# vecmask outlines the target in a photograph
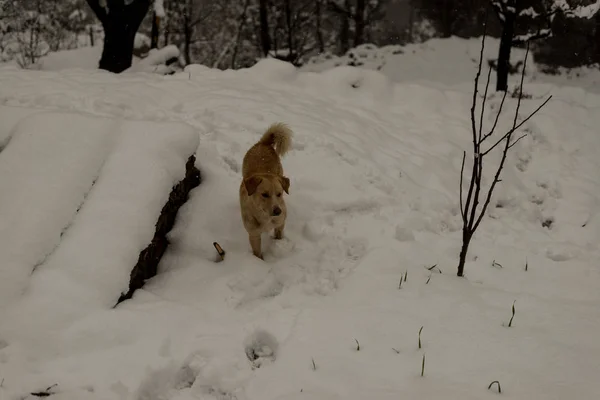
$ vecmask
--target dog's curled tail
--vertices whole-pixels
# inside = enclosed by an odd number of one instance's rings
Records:
[[[289,150],[291,146],[291,140],[293,133],[290,127],[283,123],[274,123],[269,127],[263,135],[259,142],[259,143],[269,145],[274,147],[276,153],[282,158]]]

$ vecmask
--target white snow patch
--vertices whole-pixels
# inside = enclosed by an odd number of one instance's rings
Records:
[[[17,194],[3,198],[14,202],[3,206],[3,237],[12,237],[16,242],[5,242],[6,248],[0,253],[6,258],[2,263],[15,271],[1,282],[8,288],[2,291],[4,297],[24,287],[35,263],[39,264],[29,279],[26,294],[6,311],[12,322],[6,328],[17,336],[3,330],[6,338],[21,337],[22,333],[48,332],[61,327],[74,319],[83,317],[92,310],[112,307],[121,293],[127,291],[131,269],[136,264],[140,251],[150,243],[154,234],[154,226],[173,186],[184,177],[186,159],[196,150],[198,137],[186,124],[119,121],[79,115],[72,116],[63,113],[37,116],[22,122],[1,158],[19,180],[14,181],[8,192]],[[23,230],[10,235],[8,229],[14,230],[15,226]]]
[[[88,116],[62,114],[38,114],[25,119],[15,126],[9,144],[4,150],[0,159],[0,194],[0,237],[0,263],[3,269],[3,277],[0,281],[0,306],[5,306],[25,289],[29,277],[35,268],[46,259],[58,244],[64,232],[70,224],[98,175],[107,154],[110,150],[113,140],[111,120],[100,120],[91,122]]]
[[[154,0],[154,6],[153,4],[154,13],[155,13],[157,17],[162,18],[166,17],[166,15],[164,5],[164,0]]]

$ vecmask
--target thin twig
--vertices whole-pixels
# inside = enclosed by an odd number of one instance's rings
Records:
[[[474,88],[472,100],[471,113],[471,120],[473,139],[473,143],[475,144],[478,142],[477,137],[477,130],[475,120],[475,115],[477,100],[478,88],[478,84],[481,73],[483,59],[484,47],[484,43],[487,31],[487,20],[484,24],[484,29],[482,37],[482,45],[480,51],[480,55],[477,72],[474,81]],[[486,14],[486,20],[487,18],[487,12]]]
[[[487,150],[483,152],[484,156],[494,149],[497,146],[507,137],[520,128],[525,123],[528,121],[536,114],[549,102],[552,97],[552,95],[551,95],[530,114],[522,121],[519,124],[509,131],[503,136],[491,147]]]
[[[460,202],[460,206],[461,216],[464,223],[466,224],[466,216],[464,208],[463,199],[463,178],[464,170],[466,155],[466,151],[463,151],[463,155],[460,174],[459,192]]]
[[[517,124],[518,115],[520,108],[521,102],[523,95],[523,86],[525,73],[530,46],[530,42],[527,42],[527,44],[521,76],[519,88],[519,94],[517,102],[517,106],[513,122],[513,132]]]
[[[517,130],[532,117],[543,107],[544,107],[553,96],[550,96],[537,108],[531,113],[522,121],[518,125],[517,122],[518,116],[523,95],[523,85],[525,73],[529,51],[529,43],[528,41],[523,65],[522,70],[520,83],[519,90],[519,95],[517,105],[513,122],[513,127],[504,135],[493,145],[487,150],[482,154],[484,156],[493,150],[497,146],[506,138],[510,139],[513,133]]]
[[[524,134],[518,138],[511,143],[508,147],[508,149],[512,148],[515,145],[522,139],[528,135],[526,134]]]
[[[493,134],[497,125],[500,116],[507,96],[508,91],[504,91],[504,93],[497,113],[493,124],[492,127],[489,132],[485,135],[484,136],[480,142],[480,144]]]
[[[547,99],[522,121],[513,129],[510,130],[504,135],[496,142],[489,149],[482,153],[482,157],[488,154],[496,147],[506,138],[521,127],[525,123],[541,110],[550,100],[554,96],[550,95]]]
[[[490,80],[492,68],[489,65],[486,84],[482,105],[480,116],[478,138],[478,144],[480,145],[482,141],[482,136],[483,122],[485,111],[485,107]]]

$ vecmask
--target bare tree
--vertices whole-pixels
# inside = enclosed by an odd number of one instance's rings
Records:
[[[161,17],[157,15],[156,10],[155,12],[154,10],[152,19],[151,40],[151,44],[149,48],[154,49],[158,48],[159,40]]]
[[[192,48],[199,39],[198,30],[202,25],[216,14],[218,2],[200,2],[192,0],[169,0],[168,17],[169,24],[168,28],[171,36],[177,41],[182,43],[183,49],[182,53],[186,64],[192,64]]]
[[[462,245],[459,257],[457,276],[463,276],[465,263],[469,245],[486,212],[496,185],[501,181],[500,177],[509,151],[520,140],[527,135],[525,134],[513,140],[513,134],[542,108],[548,103],[552,96],[550,96],[538,107],[519,123],[518,120],[520,107],[523,96],[523,83],[527,59],[529,51],[529,42],[526,51],[519,89],[518,99],[513,121],[512,127],[484,150],[483,144],[493,136],[505,102],[507,92],[504,93],[492,127],[487,133],[483,134],[483,120],[492,67],[489,68],[480,113],[478,127],[476,121],[476,112],[479,80],[481,73],[486,34],[484,30],[478,67],[473,90],[472,106],[470,112],[473,148],[472,149],[472,170],[466,200],[463,199],[463,180],[466,155],[464,151],[461,168],[459,195],[461,214],[463,223],[462,234]],[[493,179],[484,198],[482,207],[479,209],[482,193],[482,181],[485,159],[497,146],[502,146],[502,154]]]
[[[497,63],[497,74],[496,91],[504,91],[508,90],[508,77],[510,69],[510,60],[511,50],[514,45],[520,45],[535,40],[548,38],[553,35],[552,24],[556,15],[561,14],[567,17],[592,18],[598,11],[598,0],[594,1],[591,5],[573,7],[564,0],[536,0],[532,1],[520,0],[489,0],[502,26],[502,31]]]
[[[60,20],[59,9],[55,3],[50,3],[43,0],[28,0],[17,3],[13,1],[12,6],[16,14],[13,15],[12,24],[12,38],[17,45],[17,48],[13,50],[16,61],[23,68],[27,68],[37,64],[38,60],[46,55],[51,51],[56,51],[60,49],[63,40],[65,36],[65,31],[58,21]]]
[[[315,26],[316,34],[318,49],[319,53],[323,53],[325,50],[325,42],[323,36],[321,20],[322,22],[322,14],[323,16],[322,10],[323,0],[315,0]]]
[[[99,64],[99,68],[115,73],[119,73],[127,69],[132,65],[134,42],[136,33],[150,6],[151,0],[87,0],[88,4],[102,24],[104,31],[104,45],[102,55]]]
[[[248,19],[248,9],[250,4],[250,0],[245,0],[244,3],[243,9],[240,15],[238,24],[236,28],[234,44],[232,52],[231,61],[231,68],[235,69],[236,65],[237,57],[243,32]]]
[[[349,42],[351,30],[353,27],[353,46],[357,46],[365,42],[365,33],[367,29],[376,19],[380,17],[380,13],[385,3],[385,0],[328,0],[328,9],[340,19],[340,45],[342,53],[346,52],[350,46]]]
[[[260,29],[260,35],[262,50],[265,57],[270,53],[271,49],[271,39],[269,27],[269,16],[268,9],[269,9],[267,0],[259,0],[259,7]]]

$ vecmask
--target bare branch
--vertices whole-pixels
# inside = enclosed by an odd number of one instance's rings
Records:
[[[480,144],[493,134],[497,125],[500,116],[502,111],[505,100],[507,95],[507,91],[504,91],[503,94],[502,100],[493,125],[490,131],[485,135],[484,136],[480,142]]]
[[[471,226],[474,219],[474,210],[476,209],[478,202],[478,196],[480,191],[481,175],[480,177],[481,168],[480,145],[479,138],[482,134],[478,134],[475,119],[475,113],[477,100],[478,86],[479,79],[481,72],[484,54],[485,43],[485,39],[487,35],[487,21],[488,15],[486,11],[486,18],[484,24],[478,67],[474,83],[474,87],[472,101],[472,105],[470,110],[473,147],[473,168],[464,210],[465,217],[464,218],[465,226]],[[467,216],[469,208],[472,211],[469,220]],[[473,205],[470,204],[473,199]]]
[[[344,15],[348,18],[354,18],[354,16],[352,12],[342,7],[333,1],[329,0],[327,4],[330,10],[335,13],[339,14]]]
[[[463,151],[463,155],[461,167],[459,189],[460,204],[461,216],[463,220],[463,223],[466,224],[466,215],[463,203],[463,178],[464,170],[466,155],[466,151]]]
[[[503,25],[506,19],[506,15],[509,11],[506,2],[503,1],[493,0],[491,2],[492,7],[501,23]]]
[[[513,122],[513,126],[512,131],[514,132],[517,122],[519,112],[522,98],[523,96],[523,86],[524,78],[526,71],[526,67],[530,46],[529,42],[527,42],[526,52],[525,55],[524,60],[519,87],[519,92],[515,114]],[[510,138],[510,134],[507,139],[508,141]]]
[[[552,30],[548,28],[544,29],[539,29],[538,32],[534,33],[516,36],[513,38],[512,43],[514,45],[519,45],[525,43],[529,44],[531,41],[548,38],[552,36],[553,34]]]
[[[478,138],[478,145],[481,145],[482,140],[483,118],[484,120],[485,107],[490,80],[492,68],[489,65],[485,90],[482,105],[480,116]]]
[[[468,227],[473,233],[474,231],[473,227],[476,219],[476,214],[477,208],[479,204],[479,197],[481,189],[481,185],[483,165],[483,157],[478,153],[475,157],[475,163],[473,167],[476,176],[475,181],[475,193],[473,197],[473,203],[471,207],[471,214],[468,221]]]
[[[518,138],[509,145],[508,148],[509,149],[515,146],[513,145],[516,145],[516,143],[528,135],[526,134],[524,134]]]
[[[523,96],[523,85],[529,50],[529,42],[528,44],[521,75],[519,90],[519,96],[513,122],[513,126],[508,133],[503,136],[506,140],[500,163],[498,166],[494,179],[489,189],[483,206],[480,214],[476,222],[473,226],[473,232],[477,229],[482,220],[489,205],[493,191],[497,183],[501,181],[499,178],[508,154],[508,150],[516,144],[521,139],[527,135],[523,135],[515,141],[511,143],[510,139],[513,133],[521,126],[541,109],[550,100],[552,96],[550,96],[535,110],[523,121],[517,125],[518,113],[520,108],[520,104]],[[485,153],[486,154],[497,145],[496,144]]]
[[[106,9],[100,5],[99,1],[97,0],[86,0],[87,3],[101,23],[105,23],[107,16]]]
[[[489,149],[482,153],[482,157],[488,154],[496,147],[506,138],[519,128],[538,112],[549,102],[552,97],[552,95],[550,95],[547,99],[530,114],[521,122],[517,125],[516,124],[515,128],[510,130],[504,135],[496,142]]]
[[[487,23],[484,23],[484,31],[482,37],[482,45],[481,45],[479,62],[477,72],[474,81],[474,89],[472,99],[472,105],[470,110],[471,116],[471,124],[473,139],[473,143],[476,148],[477,145],[477,134],[478,136],[475,120],[475,113],[477,101],[478,88],[478,84],[481,73],[483,58],[484,46],[484,42],[486,37],[487,29]]]

